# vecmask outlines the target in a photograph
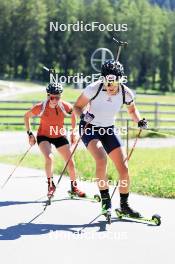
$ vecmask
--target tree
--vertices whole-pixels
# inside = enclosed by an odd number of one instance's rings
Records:
[[[36,78],[37,74],[39,74],[40,69],[38,69],[38,65],[43,62],[43,57],[45,54],[45,45],[46,23],[46,19],[47,15],[46,11],[46,7],[43,0],[37,0],[39,1],[31,0],[25,1],[22,0],[18,9],[17,19],[17,28],[16,33],[21,35],[17,42],[20,47],[19,55],[17,59],[19,64],[23,65],[22,77],[32,78]]]
[[[163,38],[160,44],[161,53],[160,64],[160,90],[164,92],[172,90],[171,89],[171,61],[171,39],[170,35],[168,31],[165,31]]]

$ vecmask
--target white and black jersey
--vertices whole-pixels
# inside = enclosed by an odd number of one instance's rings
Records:
[[[119,92],[115,95],[109,95],[105,89],[104,85],[102,85],[100,80],[93,83],[92,83],[86,87],[83,93],[90,100],[90,107],[88,111],[96,117],[91,121],[91,124],[100,127],[107,127],[113,125],[115,120],[115,115],[120,111],[123,104],[125,104],[130,105],[134,100],[134,95],[132,91],[126,85],[122,84],[119,87]],[[100,91],[96,97],[92,100],[91,99],[96,95],[99,90],[100,84],[101,86],[101,90]]]

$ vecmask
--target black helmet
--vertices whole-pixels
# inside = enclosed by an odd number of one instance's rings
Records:
[[[109,59],[111,60],[106,60],[102,66],[101,69],[101,75],[105,77],[106,77],[106,76],[111,74],[116,76],[117,77],[122,77],[123,74],[124,76],[124,69],[122,64],[118,61],[116,62],[115,60]]]
[[[46,92],[49,94],[61,94],[63,92],[63,88],[62,84],[58,83],[49,83],[48,87],[46,88]]]

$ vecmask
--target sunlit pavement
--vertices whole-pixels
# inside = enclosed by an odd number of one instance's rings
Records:
[[[48,263],[52,262],[59,263],[75,264],[104,263],[131,263],[135,264],[139,263],[171,263],[174,258],[174,239],[175,233],[174,216],[175,200],[152,198],[132,194],[130,198],[131,205],[138,210],[145,216],[151,216],[155,213],[161,214],[162,220],[162,226],[155,226],[118,220],[115,216],[114,210],[119,204],[118,194],[115,195],[113,201],[112,225],[106,225],[105,218],[101,216],[91,224],[89,224],[100,212],[100,203],[94,203],[89,201],[75,200],[68,199],[67,191],[69,188],[69,178],[63,178],[56,192],[52,205],[47,208],[46,211],[33,221],[32,220],[36,216],[42,212],[44,202],[47,197],[43,197],[47,191],[46,179],[42,170],[38,170],[26,168],[19,168],[12,177],[4,188],[0,190],[0,245],[1,261],[6,264],[17,263],[21,264],[36,263]],[[95,183],[80,182],[81,189],[92,195],[99,192],[98,191]],[[0,182],[1,186],[9,175],[14,167],[1,164],[0,168],[1,173]],[[56,175],[55,182],[59,178]],[[81,234],[78,232],[83,229]]]

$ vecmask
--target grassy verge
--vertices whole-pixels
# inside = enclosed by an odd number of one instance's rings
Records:
[[[131,176],[131,191],[136,193],[158,197],[175,198],[175,176],[174,163],[175,149],[171,148],[161,148],[159,149],[136,149],[129,163],[130,172]],[[79,150],[75,153],[75,158],[77,173],[80,178],[87,180],[87,179],[92,180],[95,176],[95,165],[93,159],[87,151]],[[34,168],[43,169],[43,157],[40,155],[33,155],[29,154],[25,159],[21,165]],[[118,176],[114,166],[110,160],[108,160],[108,179],[115,181]],[[62,160],[59,156],[55,156],[55,168],[54,173],[59,174],[63,168],[64,164]],[[20,157],[14,156],[0,156],[1,162],[15,164]]]
[[[70,87],[64,87],[64,91],[62,95],[62,99],[67,101],[72,102],[76,101],[76,100],[80,94],[81,92],[82,91],[78,89],[74,89]],[[42,92],[37,92],[33,93],[23,94],[15,96],[15,100],[32,100],[36,101],[45,100],[46,96],[46,93],[44,93],[41,91]]]

